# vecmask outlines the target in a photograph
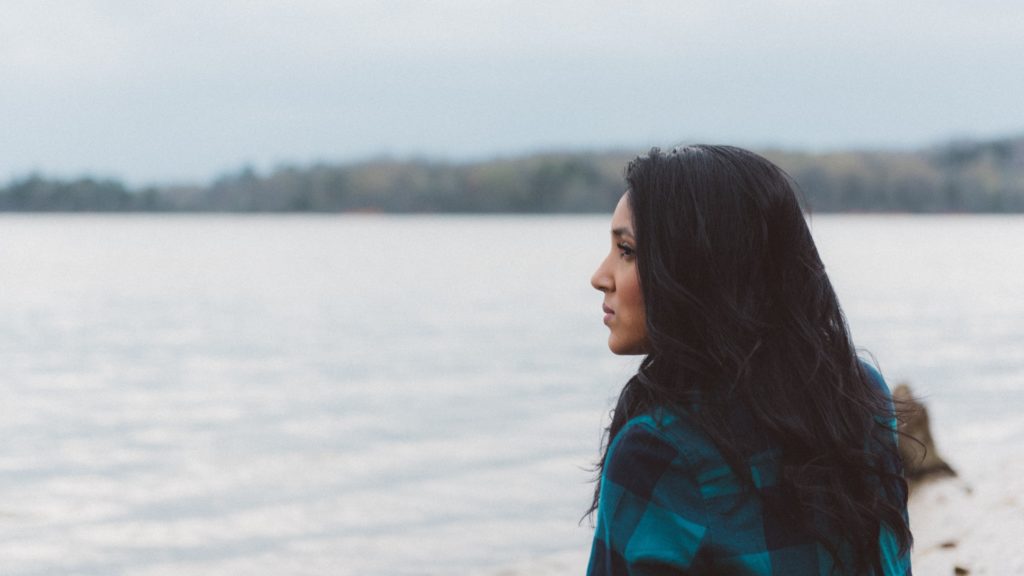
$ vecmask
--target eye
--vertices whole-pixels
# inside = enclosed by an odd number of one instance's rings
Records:
[[[632,258],[635,254],[634,249],[624,242],[621,242],[616,245],[620,250],[620,256],[624,258]]]

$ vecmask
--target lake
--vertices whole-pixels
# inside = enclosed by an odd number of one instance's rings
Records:
[[[583,570],[593,530],[579,519],[590,501],[592,471],[609,408],[639,359],[609,354],[599,295],[588,280],[607,250],[608,216],[4,216],[0,217],[0,388],[0,553],[4,574],[267,574],[515,574]],[[986,449],[1018,458],[1024,434],[1024,218],[996,216],[817,216],[810,223],[858,346],[873,354],[891,385],[907,379],[929,404],[939,446],[954,454]]]

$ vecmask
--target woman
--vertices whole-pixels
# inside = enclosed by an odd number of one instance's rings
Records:
[[[630,163],[626,172],[627,190],[612,214],[611,251],[590,280],[603,295],[609,347],[615,354],[645,354],[637,374],[625,384],[613,413],[591,510],[598,518],[588,574],[749,574],[754,575],[909,574],[911,537],[906,514],[907,491],[897,453],[892,403],[880,375],[856,357],[841,310],[807,227],[791,183],[782,170],[756,154],[735,147],[699,145],[662,153],[656,149]]]

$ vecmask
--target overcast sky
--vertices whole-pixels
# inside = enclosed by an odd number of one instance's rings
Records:
[[[694,0],[612,2],[336,0],[6,1],[0,4],[0,179],[37,171],[56,176],[91,174],[121,178],[131,183],[197,181],[250,164],[264,171],[281,163],[354,160],[381,154],[462,160],[562,148],[637,148],[694,141],[820,149],[869,146],[908,147],[962,137],[1024,135],[1024,3],[1017,0],[754,1]]]

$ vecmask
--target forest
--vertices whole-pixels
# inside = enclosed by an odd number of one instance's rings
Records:
[[[348,163],[281,166],[262,174],[249,166],[221,176],[206,184],[129,187],[114,179],[87,177],[57,180],[37,173],[15,178],[0,188],[0,212],[244,212],[499,213],[609,213],[624,188],[623,171],[627,162],[641,151],[552,152],[474,162],[447,162],[417,159],[379,159]],[[1024,213],[1024,136],[986,141],[958,141],[910,151],[853,150],[818,153],[773,149],[757,150],[781,166],[796,181],[808,212]]]

